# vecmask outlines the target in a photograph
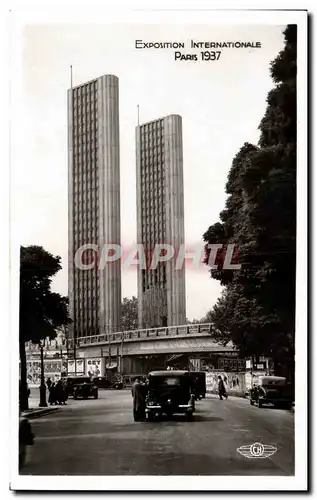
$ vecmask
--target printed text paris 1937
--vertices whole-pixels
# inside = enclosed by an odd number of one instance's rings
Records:
[[[191,40],[187,42],[155,41],[135,40],[135,49],[172,49],[173,51],[175,61],[216,61],[223,57],[226,50],[229,49],[261,49],[261,42],[257,41],[216,41],[218,42],[210,41],[201,41]],[[196,49],[201,49],[200,51]]]

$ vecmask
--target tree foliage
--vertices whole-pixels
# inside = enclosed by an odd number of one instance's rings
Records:
[[[240,271],[212,270],[210,275],[227,287],[209,316],[222,332],[224,338],[231,338],[244,354],[268,354],[278,359],[291,360],[294,354],[295,310],[296,220],[296,49],[297,34],[296,26],[289,25],[284,32],[285,47],[271,64],[270,72],[275,86],[268,94],[266,112],[259,125],[260,137],[258,146],[245,143],[233,160],[226,187],[228,196],[224,210],[220,213],[220,221],[212,225],[203,236],[205,243],[237,244],[239,251],[239,262],[242,266]],[[208,258],[208,251],[206,247],[206,262]]]
[[[131,298],[123,298],[122,305],[121,313],[122,329],[124,331],[134,330],[138,329],[138,299],[134,296]]]
[[[68,298],[51,291],[51,284],[53,278],[61,268],[61,260],[59,256],[54,256],[39,246],[20,247],[20,310],[19,333],[20,356],[21,368],[21,403],[22,409],[27,409],[26,385],[27,387],[26,366],[25,342],[31,341],[37,343],[46,338],[55,338],[56,334],[56,329],[71,322],[68,313]]]
[[[51,291],[51,285],[52,279],[61,268],[60,257],[55,257],[38,246],[30,246],[28,247],[21,247],[20,272],[20,340],[25,342],[27,341],[38,342],[46,337],[55,338],[57,328],[70,322],[68,314],[68,301],[67,297],[63,297],[56,293]]]

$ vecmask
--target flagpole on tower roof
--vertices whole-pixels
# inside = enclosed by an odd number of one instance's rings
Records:
[[[77,365],[76,361],[77,353],[77,345],[76,347],[77,340],[76,336],[77,336],[76,328],[74,328],[73,331],[73,343],[74,341],[73,349],[74,365],[74,369],[75,377],[77,374]],[[73,104],[74,100],[73,99],[73,69],[71,64],[70,67],[70,79],[71,95],[70,100],[71,98],[71,103],[72,121],[73,119],[73,111],[74,113]],[[73,153],[72,149],[70,153]]]

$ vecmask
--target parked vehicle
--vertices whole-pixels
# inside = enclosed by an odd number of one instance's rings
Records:
[[[111,386],[112,389],[119,390],[124,388],[124,386],[123,381],[118,380],[114,382]]]
[[[98,399],[98,389],[96,385],[94,383],[90,382],[85,382],[81,383],[78,383],[73,386],[73,395],[74,399],[82,398],[84,399],[88,399],[89,397],[93,397],[94,399]]]
[[[195,397],[195,399],[198,399],[205,398],[206,394],[206,373],[204,372],[189,372],[192,382],[193,386],[192,384],[193,393]]]
[[[77,375],[79,376],[68,376],[64,378],[62,378],[62,381],[66,388],[68,396],[74,396],[74,386],[86,383],[91,384],[91,378],[88,376]]]
[[[178,371],[154,371],[149,373],[147,386],[148,392],[146,400],[146,412],[148,420],[153,420],[156,415],[162,416],[164,414],[170,417],[174,414],[185,414],[190,421],[193,417],[195,409],[195,398],[192,389],[192,380],[188,371]]]
[[[287,383],[286,377],[265,376],[261,376],[257,385],[250,389],[250,405],[258,404],[259,409],[265,405],[273,405],[276,407],[291,409],[293,402],[293,391],[291,385]]]
[[[92,380],[95,385],[99,388],[110,388],[112,384],[111,380],[109,378],[102,376],[104,377],[98,376],[100,377],[94,377]]]

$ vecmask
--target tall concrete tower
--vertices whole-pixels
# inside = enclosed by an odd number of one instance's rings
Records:
[[[147,255],[152,255],[155,245],[168,243],[177,252],[184,243],[184,205],[183,180],[182,118],[176,115],[171,115],[136,127],[136,166],[137,188],[137,242],[143,244]],[[185,269],[176,270],[175,265],[175,258],[166,262],[159,263],[156,269],[138,269],[139,328],[145,328],[185,324],[186,314]]]
[[[106,75],[68,90],[68,195],[69,205],[68,220],[69,242],[69,291],[70,313],[73,320],[70,335],[76,338],[119,331],[121,330],[121,268],[120,261],[109,263],[100,270],[98,266],[100,253],[104,244],[120,244],[120,170],[119,147],[119,92],[118,77],[111,75]],[[97,245],[99,251],[90,253],[90,257],[96,264],[90,269],[80,270],[74,261],[75,254],[82,245]]]

